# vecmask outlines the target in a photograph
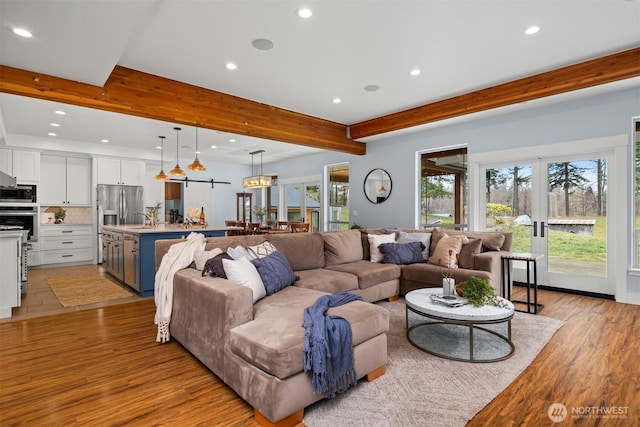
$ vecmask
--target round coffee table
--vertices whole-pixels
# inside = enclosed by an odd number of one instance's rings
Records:
[[[514,305],[509,301],[500,297],[501,306],[486,305],[479,307],[468,304],[458,307],[450,307],[433,301],[431,295],[442,295],[443,288],[427,288],[411,291],[405,295],[407,330],[407,338],[416,347],[428,353],[448,359],[469,362],[494,362],[507,359],[513,355],[515,347],[511,339],[511,323],[514,313]]]

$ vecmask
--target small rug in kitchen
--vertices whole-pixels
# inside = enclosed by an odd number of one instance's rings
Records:
[[[124,298],[133,297],[132,293],[105,277],[97,274],[80,274],[74,275],[48,278],[47,283],[63,306],[67,307],[83,305],[107,301]]]

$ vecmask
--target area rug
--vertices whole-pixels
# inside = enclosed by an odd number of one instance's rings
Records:
[[[546,317],[516,312],[512,321],[512,339],[515,345],[515,353],[507,360],[491,363],[468,363],[449,360],[428,354],[412,346],[407,340],[404,299],[392,303],[384,302],[379,304],[390,310],[390,330],[388,334],[388,360],[386,374],[372,382],[361,379],[354,388],[332,400],[324,399],[305,409],[304,423],[309,427],[358,426],[394,427],[401,426],[463,427],[477,413],[507,387],[534,359],[564,322]]]
[[[62,305],[66,307],[83,305],[125,298],[133,296],[133,294],[110,280],[98,274],[80,274],[75,275],[47,278],[47,283]]]

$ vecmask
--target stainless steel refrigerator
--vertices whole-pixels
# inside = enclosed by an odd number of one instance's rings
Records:
[[[143,187],[139,186],[111,185],[105,185],[101,184],[97,186],[97,204],[98,226],[98,263],[102,263],[103,259],[103,242],[102,229],[103,225],[120,225],[143,224],[144,220],[144,210]]]

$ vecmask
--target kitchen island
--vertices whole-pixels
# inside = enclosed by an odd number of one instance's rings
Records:
[[[190,233],[194,232],[203,234],[207,237],[225,236],[227,230],[237,229],[236,227],[214,226],[192,226],[188,228],[172,224],[161,224],[155,227],[139,225],[103,226],[102,230],[103,236],[103,264],[107,272],[119,280],[131,287],[142,296],[154,296],[155,268],[155,240],[161,240],[186,238]]]

